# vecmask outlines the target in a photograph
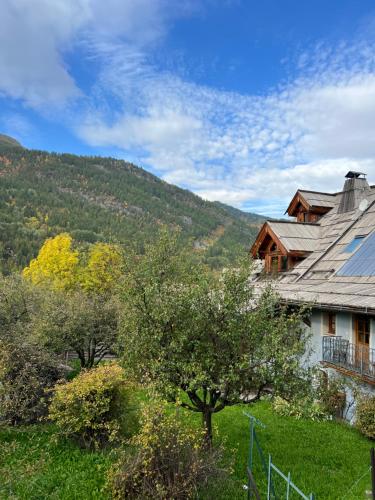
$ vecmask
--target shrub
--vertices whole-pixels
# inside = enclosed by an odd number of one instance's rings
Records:
[[[0,418],[11,425],[34,423],[47,414],[49,398],[46,393],[46,389],[52,388],[64,373],[54,358],[49,354],[31,343],[19,342],[0,341]]]
[[[148,499],[152,498],[163,499],[185,499],[196,498],[198,487],[204,486],[211,477],[218,472],[217,463],[219,451],[212,452],[205,446],[203,433],[188,426],[179,416],[176,412],[168,412],[165,403],[159,402],[154,402],[143,408],[141,422],[141,432],[130,441],[133,452],[123,455],[119,461],[112,469],[109,474],[109,483],[113,498]]]
[[[81,445],[88,448],[95,448],[103,446],[119,438],[126,429],[126,424],[130,429],[130,422],[133,417],[129,411],[128,404],[130,393],[130,387],[125,380],[123,369],[116,363],[102,364],[94,369],[82,371],[76,378],[69,382],[61,384],[57,384],[53,390],[53,396],[50,407],[49,418],[56,423],[63,435],[75,439]],[[128,413],[128,421],[125,420],[125,413]]]
[[[319,383],[317,390],[317,397],[322,407],[327,414],[337,418],[342,418],[343,416],[346,404],[346,397],[345,386],[348,384],[342,376],[332,376],[328,377],[325,373],[321,373]]]
[[[308,419],[316,421],[329,419],[329,416],[326,410],[322,404],[307,397],[290,401],[288,401],[278,396],[276,396],[273,401],[273,408],[278,415],[285,416],[290,416],[299,419]]]
[[[359,431],[367,437],[371,439],[375,439],[375,396],[361,396],[358,400],[356,410],[356,417],[355,424]]]

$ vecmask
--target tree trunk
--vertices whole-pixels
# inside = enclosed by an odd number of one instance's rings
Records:
[[[212,446],[212,413],[210,408],[206,407],[203,411],[202,415],[203,425],[205,429],[205,438],[206,446],[209,448],[213,447]]]

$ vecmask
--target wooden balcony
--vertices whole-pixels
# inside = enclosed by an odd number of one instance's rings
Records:
[[[353,344],[339,336],[324,336],[322,340],[322,364],[327,367],[331,367],[336,369],[346,375],[358,377],[371,384],[375,384],[375,349],[371,349],[365,346]]]

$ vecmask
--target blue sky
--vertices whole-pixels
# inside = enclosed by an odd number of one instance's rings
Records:
[[[328,191],[340,190],[346,172],[350,169],[363,170],[375,182],[375,3],[364,0],[305,1],[301,0],[105,0],[2,0],[0,4],[0,131],[18,138],[26,147],[93,155],[111,155],[129,160],[173,183],[193,191],[206,199],[221,201],[246,210],[277,216],[282,214],[297,187]]]

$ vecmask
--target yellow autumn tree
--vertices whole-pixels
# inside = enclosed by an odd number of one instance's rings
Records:
[[[29,266],[23,270],[23,275],[33,283],[37,285],[46,284],[57,290],[65,290],[73,288],[76,284],[79,268],[79,253],[72,248],[73,241],[71,236],[67,233],[63,233],[51,238],[47,239],[41,248],[37,257],[30,262]]]
[[[99,242],[90,247],[87,263],[81,270],[80,277],[81,286],[85,291],[90,292],[103,293],[111,290],[117,283],[122,273],[123,267],[123,258],[118,246]]]

